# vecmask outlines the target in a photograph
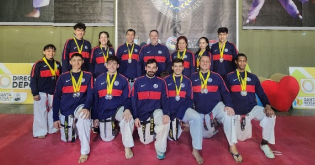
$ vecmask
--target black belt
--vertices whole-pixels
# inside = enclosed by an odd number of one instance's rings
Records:
[[[72,139],[71,141],[72,143],[75,142],[75,133],[74,126],[76,122],[75,118],[72,125],[73,126],[69,126],[68,121],[69,120],[69,116],[71,117],[73,116],[71,115],[67,116],[65,116],[65,118],[64,125],[61,124],[62,127],[64,127],[66,142],[68,142],[68,128],[72,128]]]
[[[170,138],[174,140],[175,141],[178,139],[176,138],[175,140],[173,133],[173,125],[171,121],[170,123],[170,129],[169,134]],[[175,122],[175,136],[179,137],[178,136],[178,125],[179,121],[176,117]]]
[[[246,122],[246,115],[240,115],[241,117],[240,122],[241,126],[241,130],[244,131],[245,130]]]
[[[111,118],[112,119],[107,120],[109,119],[101,119],[100,122],[104,122],[104,128],[105,138],[106,136],[106,122],[111,122],[112,126],[112,136],[116,136],[117,134],[117,132],[115,128],[116,128],[115,123],[115,117],[118,111],[121,107],[122,106],[118,107],[116,111]]]
[[[153,113],[150,115],[150,119],[149,121],[145,120],[147,121],[141,121],[142,128],[143,134],[144,143],[146,141],[145,136],[146,128],[146,124],[150,123],[150,135],[154,135],[155,131],[154,133],[154,126],[155,126],[154,122],[154,118]]]
[[[212,127],[216,126],[215,125],[213,114],[211,111],[209,115],[210,117],[211,128]],[[204,126],[205,130],[209,131],[208,130],[207,125],[206,126],[205,116],[207,115],[204,115]]]

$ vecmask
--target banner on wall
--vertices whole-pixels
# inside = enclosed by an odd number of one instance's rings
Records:
[[[99,0],[95,1],[73,0],[69,1],[61,0],[2,0],[0,7],[0,25],[43,25],[66,26],[73,26],[74,23],[81,22],[86,23],[87,26],[114,26],[114,0]]]
[[[242,9],[242,19],[243,29],[266,29],[289,30],[315,30],[315,0],[271,0],[267,1],[263,0],[243,0]]]
[[[297,97],[293,103],[292,105],[294,109],[314,109],[315,107],[315,67],[290,67],[289,69],[290,75],[294,77],[298,81],[300,86],[300,90]]]
[[[136,43],[142,46],[149,43],[149,34],[150,30],[155,29],[159,31],[159,42],[164,44],[171,50],[175,50],[176,39],[180,36],[186,36],[188,40],[188,48],[194,52],[198,47],[198,39],[203,36],[208,38],[210,41],[210,45],[218,41],[217,30],[218,28],[224,26],[229,29],[229,35],[228,40],[234,43],[236,42],[236,1],[226,0],[167,0],[139,0],[135,1],[129,0],[120,0],[118,3],[118,41],[119,45],[125,43],[125,33],[127,29],[131,28],[136,31]]]
[[[33,64],[29,63],[0,63],[0,103],[21,104],[33,104],[33,98],[30,87],[30,74],[32,67]]]

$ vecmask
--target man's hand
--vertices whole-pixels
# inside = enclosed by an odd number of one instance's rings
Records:
[[[59,119],[57,122],[56,120],[53,124],[54,128],[58,129],[61,128],[61,124]]]
[[[167,115],[163,115],[162,120],[162,122],[164,125],[169,123],[170,121],[170,117]]]
[[[33,95],[33,99],[36,101],[39,101],[40,100],[40,96],[38,95],[34,96]]]
[[[224,111],[226,111],[229,117],[230,116],[234,116],[235,114],[234,109],[230,107],[226,106],[224,109]]]
[[[270,105],[266,105],[265,109],[264,110],[265,113],[267,117],[271,117],[275,115],[274,111],[273,110]]]
[[[138,117],[137,119],[136,117],[135,121],[135,125],[137,128],[141,127],[141,123]]]
[[[133,117],[129,109],[125,109],[124,113],[123,111],[122,119],[125,119],[126,122],[129,122]]]
[[[79,116],[81,118],[86,119],[90,118],[90,111],[87,109],[82,109],[81,111],[80,109]]]
[[[93,123],[94,128],[99,127],[99,119],[95,119],[94,118]]]

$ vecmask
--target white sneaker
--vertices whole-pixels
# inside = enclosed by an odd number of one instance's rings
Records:
[[[268,145],[260,145],[261,150],[263,151],[266,156],[267,157],[271,159],[275,158],[275,156],[273,152]]]

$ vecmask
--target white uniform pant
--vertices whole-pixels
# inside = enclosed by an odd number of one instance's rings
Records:
[[[255,106],[251,111],[251,112],[247,114],[245,119],[246,121],[245,130],[243,131],[241,130],[241,126],[240,121],[241,117],[240,115],[236,115],[235,117],[236,121],[236,132],[238,140],[244,141],[245,140],[252,137],[252,128],[251,121],[252,119],[260,121],[260,125],[262,128],[262,138],[267,141],[271,144],[275,144],[275,137],[274,130],[276,118],[276,116],[271,117],[267,117],[265,113],[264,112],[264,107],[259,106]]]
[[[33,131],[33,136],[36,137],[40,136],[44,136],[48,133],[53,133],[57,131],[57,129],[53,127],[53,111],[52,107],[53,95],[51,95],[41,92],[39,92],[40,101],[35,101],[34,99],[34,112]],[[47,111],[48,109],[48,113]]]
[[[80,115],[79,114],[79,113],[82,109],[84,105],[82,104],[77,107],[74,113],[75,114],[74,117],[70,117],[69,115],[68,126],[69,124],[70,128],[68,128],[68,141],[71,142],[72,138],[72,129],[75,129],[76,134],[75,137],[76,139],[76,135],[78,135],[80,140],[81,146],[81,154],[84,155],[89,154],[90,152],[90,140],[91,124],[91,120],[90,118],[86,119],[84,119],[84,116]],[[61,140],[65,142],[67,142],[65,135],[65,129],[66,128],[62,127],[60,129],[61,136]],[[60,115],[60,121],[63,126],[65,122],[65,115],[64,117],[61,113]]]
[[[265,0],[253,0],[248,16],[249,21],[250,20],[255,20],[258,15],[260,11],[264,4]],[[295,4],[292,0],[278,0],[281,4],[283,7],[287,12],[289,14],[294,18],[296,18],[299,12],[296,5]],[[304,0],[299,0],[303,3],[306,1]]]
[[[185,113],[182,121],[189,124],[190,130],[190,134],[192,138],[192,145],[194,149],[201,150],[202,148],[203,135],[203,131],[202,127],[203,125],[203,121],[201,117],[198,112],[191,108],[188,108]],[[178,122],[178,131],[176,136],[176,120],[175,118],[172,122],[172,129],[174,137],[175,140],[179,139],[180,135],[181,135],[182,131],[180,124]],[[168,138],[170,140],[174,140],[169,137]]]
[[[234,116],[230,116],[224,111],[225,105],[221,102],[219,102],[214,108],[212,111],[213,115],[213,117],[217,119],[219,121],[217,122],[223,123],[223,128],[227,139],[230,146],[236,144],[237,142],[236,132],[235,127],[235,120]],[[209,130],[205,130],[205,128],[203,128],[203,137],[205,138],[209,138],[215,134],[215,128],[213,127],[211,127],[210,119],[210,115],[208,114],[200,114],[203,120],[205,120],[206,125],[208,129]]]
[[[128,122],[125,121],[122,117],[124,109],[123,105],[122,107],[119,108],[115,116],[115,118],[118,122],[119,120],[120,131],[122,135],[122,141],[124,146],[127,147],[132,147],[134,146],[134,142],[132,134],[133,134],[134,128],[134,119],[132,119]],[[105,125],[105,122],[100,122],[100,135],[102,140],[105,141],[112,141],[115,137],[112,132],[112,123],[107,121]],[[111,121],[111,117],[107,119],[107,120]],[[106,129],[105,127],[106,126]]]
[[[50,0],[33,0],[33,7],[36,8],[37,8],[49,5]]]
[[[167,139],[170,127],[170,123],[164,124],[162,123],[163,113],[161,109],[157,109],[153,112],[154,124],[155,124],[154,131],[156,135],[155,136],[156,141],[155,142],[155,149],[160,152],[163,153],[167,152],[166,151],[167,143]],[[145,141],[144,141],[142,129],[142,126],[138,128],[138,132],[140,139],[140,140],[143,144],[147,144],[151,143],[154,139],[154,135],[150,135],[150,123],[148,123],[147,125],[146,123],[145,137]],[[147,119],[150,120],[150,119],[151,118]]]

